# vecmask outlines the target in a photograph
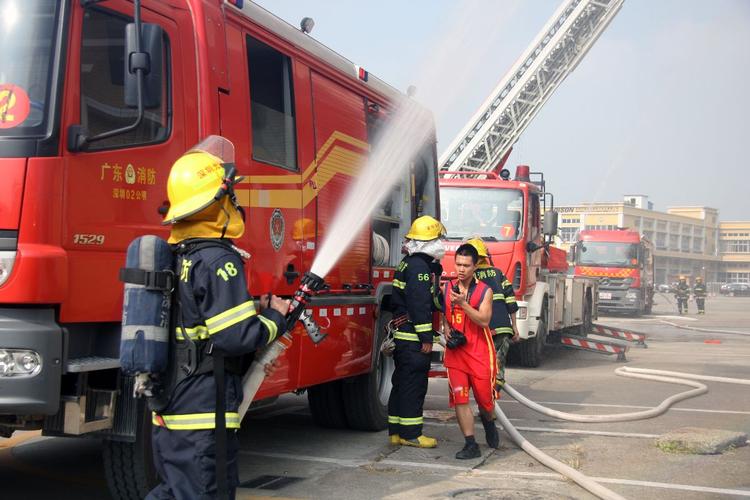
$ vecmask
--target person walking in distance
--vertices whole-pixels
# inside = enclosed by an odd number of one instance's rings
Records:
[[[423,435],[423,406],[428,384],[428,374],[431,363],[432,345],[437,334],[433,331],[432,320],[433,312],[440,309],[439,280],[443,270],[439,262],[446,252],[441,240],[445,233],[444,225],[430,216],[423,216],[414,220],[406,237],[404,248],[406,255],[398,266],[392,283],[393,289],[391,300],[394,318],[393,323],[397,329],[393,336],[395,345],[394,357],[395,369],[392,379],[393,384],[388,403],[389,440],[392,445],[402,445],[433,449],[437,444],[437,439]]]
[[[482,456],[474,435],[474,417],[469,404],[469,391],[471,390],[478,405],[487,443],[492,448],[498,448],[500,443],[499,434],[494,421],[495,385],[497,366],[491,332],[489,328],[492,312],[492,290],[484,283],[475,278],[479,257],[477,250],[470,244],[463,244],[456,250],[455,261],[456,279],[445,284],[445,315],[446,349],[444,363],[448,373],[450,405],[454,407],[459,426],[465,438],[465,446],[454,455],[458,459],[470,459]]]
[[[675,296],[677,302],[678,308],[678,313],[681,315],[688,313],[688,301],[690,293],[690,287],[685,276],[680,276],[679,281],[675,288],[673,292]]]
[[[482,238],[476,237],[466,241],[476,249],[479,256],[478,268],[475,272],[475,277],[480,281],[486,284],[492,290],[492,315],[489,326],[493,336],[493,341],[496,353],[497,365],[496,388],[498,395],[505,383],[505,368],[508,352],[512,343],[518,341],[520,337],[517,329],[515,312],[519,309],[511,282],[505,277],[501,270],[493,266],[486,246]]]
[[[692,292],[695,299],[699,315],[705,315],[705,300],[707,293],[707,289],[702,277],[698,276],[700,277],[696,277]]]

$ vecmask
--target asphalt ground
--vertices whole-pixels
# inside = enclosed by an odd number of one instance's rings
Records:
[[[480,423],[476,429],[483,454],[479,460],[461,461],[453,457],[464,442],[448,404],[446,380],[432,379],[427,397],[425,434],[439,438],[439,447],[429,450],[388,446],[386,434],[324,429],[314,426],[304,396],[285,395],[273,407],[250,413],[241,430],[240,476],[245,486],[238,491],[238,498],[484,498],[533,499],[594,498],[583,490],[530,458],[501,432],[503,443],[499,450],[487,449]],[[662,451],[654,445],[657,436],[680,427],[698,427],[750,433],[750,387],[708,382],[709,393],[680,403],[660,417],[636,422],[586,424],[561,421],[537,414],[504,395],[499,405],[521,433],[540,449],[601,482],[605,486],[630,499],[689,499],[750,497],[750,446],[738,447],[717,455],[694,455]],[[556,347],[549,348],[543,367],[532,369],[509,366],[508,382],[529,398],[557,410],[585,414],[623,413],[654,407],[668,396],[686,390],[683,386],[622,378],[613,373],[618,366],[649,368],[737,378],[750,378],[750,297],[709,297],[706,316],[696,316],[693,301],[688,316],[678,317],[672,297],[659,294],[653,315],[639,318],[601,317],[598,323],[646,332],[648,348],[630,348],[625,364],[613,357]],[[44,438],[35,433],[16,433],[11,439],[0,439],[0,489],[2,498],[45,499],[97,499],[108,498],[100,456],[100,443],[94,439]]]

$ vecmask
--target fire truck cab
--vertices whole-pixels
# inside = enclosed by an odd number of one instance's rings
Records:
[[[105,438],[105,466],[114,498],[143,498],[149,482],[148,416],[142,400],[132,399],[132,379],[120,376],[118,355],[123,286],[117,278],[128,242],[142,234],[168,235],[161,223],[166,203],[166,180],[173,161],[209,134],[223,135],[235,144],[238,173],[246,178],[235,190],[247,214],[245,235],[235,243],[253,255],[246,267],[252,294],[292,295],[340,209],[340,202],[367,157],[376,132],[405,96],[355,64],[248,0],[0,0],[4,19],[0,26],[4,57],[0,58],[0,399],[0,432],[6,436],[19,429],[42,429],[45,435],[95,435]],[[330,288],[309,304],[314,318],[329,336],[316,346],[298,326],[293,344],[279,360],[279,370],[261,386],[256,401],[307,388],[313,418],[323,425],[374,430],[386,427],[391,364],[379,355],[393,275],[401,242],[414,216],[438,214],[434,129],[385,205],[356,237],[325,279]]]
[[[448,250],[443,261],[445,279],[455,277],[454,252],[463,241],[478,236],[484,240],[494,266],[501,270],[513,284],[519,307],[516,317],[519,334],[523,341],[513,349],[522,365],[535,367],[541,363],[544,346],[554,338],[548,334],[571,328],[587,331],[596,315],[596,280],[567,277],[566,252],[549,245],[549,240],[557,233],[557,212],[546,210],[547,200],[552,200],[551,194],[544,191],[544,180],[541,173],[531,173],[528,166],[522,165],[517,167],[515,178],[511,180],[508,170],[502,170],[500,177],[491,172],[442,171],[440,182],[441,218],[448,232]],[[540,176],[534,181],[530,180],[533,174]]]
[[[654,273],[653,244],[636,231],[623,230],[583,230],[577,233],[576,241],[570,250],[570,260],[575,265],[574,272],[576,276],[594,277],[599,279],[599,307],[601,311],[622,312],[637,315],[650,313],[653,307],[654,285]]]

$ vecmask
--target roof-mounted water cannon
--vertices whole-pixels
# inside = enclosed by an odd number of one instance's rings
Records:
[[[516,172],[515,179],[513,179],[517,181],[530,182],[530,167],[527,165],[518,165],[516,168]]]
[[[304,17],[300,22],[300,29],[303,33],[307,34],[311,33],[312,30],[315,24],[314,20],[310,17]]]

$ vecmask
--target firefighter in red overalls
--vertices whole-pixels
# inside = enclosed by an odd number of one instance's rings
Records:
[[[448,373],[451,406],[455,407],[458,424],[465,438],[465,447],[456,454],[456,459],[468,459],[480,457],[481,453],[474,436],[474,418],[469,403],[469,389],[473,391],[485,432],[487,445],[493,448],[499,447],[499,435],[494,420],[495,378],[497,369],[494,346],[489,325],[492,314],[492,292],[488,286],[474,277],[479,259],[477,250],[471,244],[462,244],[455,253],[455,268],[458,278],[447,283],[445,289],[446,347],[444,363]]]

